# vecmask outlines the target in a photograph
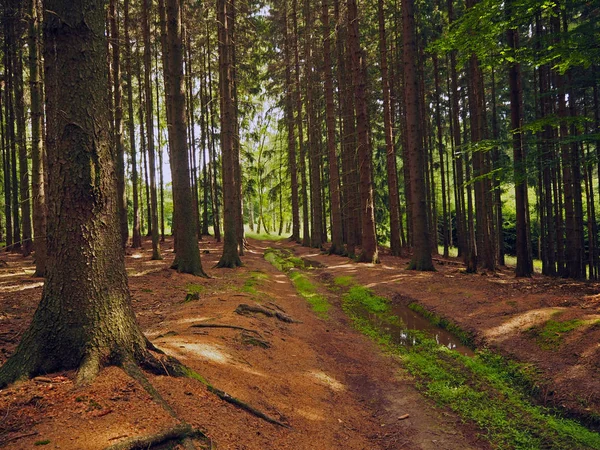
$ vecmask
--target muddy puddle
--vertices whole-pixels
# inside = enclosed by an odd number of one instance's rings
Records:
[[[354,310],[354,312],[369,320],[375,326],[390,335],[395,343],[407,346],[412,346],[416,344],[414,335],[410,331],[419,331],[434,339],[439,344],[467,356],[474,356],[473,350],[461,343],[459,339],[451,333],[430,323],[428,320],[406,306],[396,304],[391,307],[389,315],[398,317],[400,321],[398,325],[387,322],[383,320],[375,314],[371,313],[364,309],[360,308]]]

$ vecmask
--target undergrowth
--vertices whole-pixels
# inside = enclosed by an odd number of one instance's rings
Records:
[[[439,405],[449,407],[463,418],[477,424],[482,434],[496,449],[548,449],[565,450],[591,448],[600,450],[600,434],[592,432],[574,421],[557,416],[550,410],[533,404],[529,398],[535,386],[535,369],[531,366],[522,365],[507,360],[486,350],[476,352],[475,357],[467,357],[438,344],[435,340],[418,331],[411,331],[413,345],[409,347],[397,343],[380,320],[373,320],[374,316],[380,318],[389,314],[389,305],[386,300],[376,296],[364,287],[354,286],[342,298],[343,308],[359,331],[370,337],[384,349],[399,358],[407,369],[415,378],[417,387]],[[362,314],[361,309],[369,314]]]

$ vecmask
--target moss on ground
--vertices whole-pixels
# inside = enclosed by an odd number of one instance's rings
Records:
[[[354,286],[342,298],[343,308],[357,329],[377,342],[382,348],[399,358],[408,371],[414,376],[417,387],[439,405],[452,409],[464,420],[472,421],[480,428],[482,436],[498,449],[550,449],[563,450],[591,448],[600,450],[600,434],[592,432],[573,420],[561,417],[548,409],[534,404],[530,395],[535,387],[535,367],[515,363],[486,350],[476,352],[475,357],[468,357],[448,349],[420,332],[409,331],[413,345],[409,347],[398,344],[385,328],[385,321],[379,320],[390,315],[389,305],[384,298],[374,296],[366,287]],[[451,328],[449,322],[438,320],[439,324]],[[361,313],[361,308],[371,314]],[[375,314],[378,320],[372,320]]]
[[[300,270],[305,269],[304,261],[300,258],[293,256],[292,252],[285,250],[267,249],[264,254],[264,258],[279,270],[287,274],[299,294],[310,304],[313,311],[322,319],[328,319],[328,312],[331,306],[326,297],[318,293],[317,286]]]

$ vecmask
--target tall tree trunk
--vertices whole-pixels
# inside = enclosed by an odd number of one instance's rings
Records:
[[[117,163],[117,180],[118,212],[120,220],[120,227],[123,247],[126,247],[129,235],[128,230],[127,204],[125,186],[125,164],[123,134],[123,111],[122,98],[121,75],[121,48],[120,35],[118,21],[117,0],[110,0],[109,9],[109,14],[112,55],[112,75],[114,102],[114,130],[115,148]]]
[[[509,77],[511,112],[511,125],[513,137],[513,154],[515,181],[516,219],[516,248],[517,258],[516,277],[530,277],[533,272],[533,265],[531,251],[529,216],[527,193],[528,189],[525,162],[525,151],[521,129],[523,120],[523,102],[520,64],[516,61],[509,64]],[[507,31],[507,37],[509,48],[515,52],[519,49],[519,35],[517,29],[513,28]],[[508,0],[506,7],[507,16],[511,18],[513,0]]]
[[[406,133],[407,150],[409,155],[409,164],[410,182],[413,252],[413,256],[409,265],[410,269],[426,271],[434,270],[431,254],[430,234],[427,222],[426,188],[425,181],[425,169],[422,145],[422,135],[420,115],[419,92],[416,65],[417,52],[415,38],[414,0],[404,0],[402,4],[403,32],[404,89],[406,109],[406,122],[407,126]]]
[[[6,86],[3,91],[0,84],[0,125],[2,133],[2,162],[3,164],[4,210],[6,221],[6,251],[11,251],[13,246],[12,221],[11,198],[10,162],[9,151],[8,122],[6,119],[8,116],[8,89]],[[8,58],[5,41],[5,63]]]
[[[172,172],[174,228],[175,249],[176,257],[171,267],[179,272],[188,273],[200,276],[207,276],[203,270],[201,262],[193,210],[189,207],[193,199],[190,184],[190,170],[188,158],[188,141],[187,136],[183,68],[183,48],[180,8],[179,0],[167,0],[166,5],[167,31],[167,44],[169,59],[171,109],[173,122],[173,126],[169,129],[171,146],[170,151],[170,162]]]
[[[378,0],[379,43],[380,49],[380,61],[383,96],[384,131],[386,147],[386,164],[389,199],[390,225],[390,246],[391,254],[395,256],[399,256],[401,251],[400,238],[400,211],[396,154],[394,144],[394,137],[392,123],[392,112],[390,96],[390,85],[388,72],[387,51],[388,53],[385,24],[384,5],[383,0]]]
[[[436,116],[436,126],[437,132],[438,150],[440,161],[440,166],[442,198],[442,212],[443,216],[442,221],[443,235],[444,257],[448,257],[450,241],[449,237],[448,208],[446,198],[446,174],[444,165],[445,153],[445,147],[443,141],[443,134],[441,116],[442,116],[440,99],[441,95],[440,90],[440,85],[438,65],[438,58],[434,54],[433,59],[435,90]]]
[[[322,0],[322,7],[323,47],[324,80],[328,157],[329,159],[329,180],[331,204],[331,227],[332,243],[328,253],[333,254],[344,254],[341,206],[340,188],[340,184],[338,162],[336,151],[335,132],[335,118],[332,65],[331,56],[331,45],[330,43],[331,31],[329,23],[329,5],[328,0]]]
[[[306,168],[306,148],[304,142],[304,131],[302,113],[301,79],[299,59],[299,45],[298,41],[299,37],[298,31],[297,6],[297,0],[292,0],[292,12],[293,32],[292,32],[294,48],[295,80],[296,106],[296,123],[298,132],[299,152],[299,168],[301,179],[301,191],[303,218],[302,235],[302,246],[310,246],[309,205],[307,189]]]
[[[19,202],[22,214],[21,229],[22,232],[21,239],[22,244],[21,249],[23,256],[29,256],[33,249],[31,215],[31,205],[29,179],[26,137],[26,126],[24,92],[23,65],[22,35],[21,25],[19,27],[18,37],[19,47],[14,54],[15,58],[15,77],[14,81],[15,103],[15,112],[17,123],[17,132],[16,139],[18,151],[19,165]],[[19,16],[22,17],[22,9],[19,7]]]
[[[144,46],[144,82],[146,114],[147,155],[149,167],[151,223],[152,246],[153,250],[152,259],[157,260],[162,259],[159,238],[158,215],[158,206],[156,184],[155,142],[154,130],[154,126],[153,90],[151,78],[151,67],[152,69],[151,54],[150,23],[150,11],[149,0],[142,0],[142,23]]]
[[[40,71],[40,59],[41,9],[38,0],[29,0],[29,16],[30,14],[28,45],[29,49],[29,70],[31,105],[31,135],[32,145],[31,149],[32,163],[33,228],[34,232],[35,261],[36,267],[35,276],[42,277],[46,275],[46,262],[47,258],[46,243],[47,210],[45,196],[44,171],[44,147],[43,136],[44,132],[43,103],[43,83]]]
[[[128,128],[132,176],[133,227],[132,234],[132,248],[141,248],[141,240],[140,219],[138,189],[139,182],[138,175],[138,168],[135,133],[135,118],[133,104],[133,82],[132,55],[130,32],[131,23],[130,22],[130,0],[125,0],[124,5],[124,14],[125,62],[127,98],[128,116]]]
[[[208,81],[209,99],[210,128],[211,130],[209,134],[210,144],[210,156],[213,176],[212,177],[212,183],[211,187],[212,191],[213,211],[213,222],[214,234],[216,242],[221,242],[220,219],[220,208],[218,190],[218,181],[217,156],[214,133],[215,128],[216,128],[214,108],[214,100],[212,88],[211,40],[211,36],[207,22],[206,26],[207,52]]]
[[[104,34],[105,2],[98,0],[83,0],[77,3],[61,0],[47,0],[44,6],[50,13],[45,16],[44,55],[46,71],[48,132],[47,137],[49,181],[48,254],[48,274],[41,302],[15,353],[0,369],[0,387],[22,377],[61,370],[78,369],[78,381],[89,382],[104,364],[123,364],[129,361],[146,361],[150,360],[149,343],[136,323],[129,294],[118,222],[114,157],[109,136],[108,103],[109,88],[106,73],[106,48]],[[81,84],[81,78],[89,81]]]
[[[379,262],[376,236],[374,214],[374,203],[372,181],[372,151],[369,140],[368,131],[366,89],[365,75],[362,69],[362,62],[363,55],[360,44],[358,16],[356,0],[347,0],[348,12],[348,43],[351,51],[352,71],[352,77],[355,99],[357,134],[357,153],[358,157],[361,233],[361,253],[358,261],[374,263]]]
[[[488,181],[486,177],[488,173],[484,153],[476,148],[477,143],[483,140],[485,127],[484,114],[485,109],[482,76],[479,61],[476,55],[472,54],[469,60],[469,110],[471,126],[471,144],[473,148],[473,169],[475,202],[477,258],[487,270],[494,271],[496,267],[496,261],[494,247],[494,243],[492,239],[492,225],[488,212],[492,204],[486,201],[489,193],[487,187]],[[478,0],[467,0],[466,7],[471,9]]]
[[[290,239],[295,242],[300,242],[300,219],[299,208],[298,175],[294,116],[294,91],[291,73],[292,60],[291,56],[292,46],[292,39],[289,31],[288,14],[288,1],[285,0],[283,14],[284,43],[285,63],[285,88],[286,92],[285,103],[285,110],[288,136],[288,166],[290,175],[291,193],[292,223],[292,234]]]
[[[311,222],[310,245],[315,248],[321,248],[323,239],[322,232],[322,222],[323,218],[322,201],[320,160],[321,160],[319,140],[318,137],[320,127],[317,118],[315,91],[315,87],[318,82],[315,76],[316,68],[316,60],[314,48],[312,28],[313,28],[312,8],[309,0],[305,0],[304,5],[304,17],[305,21],[304,38],[305,80],[306,93],[305,97],[308,120],[307,132],[308,138],[308,144],[311,206]]]
[[[219,52],[219,78],[221,105],[221,148],[223,188],[224,218],[224,240],[223,253],[217,267],[233,268],[241,265],[238,249],[236,202],[237,182],[234,169],[235,157],[235,150],[234,146],[236,113],[235,109],[233,87],[232,50],[232,41],[230,33],[233,21],[232,0],[217,0],[217,12]]]

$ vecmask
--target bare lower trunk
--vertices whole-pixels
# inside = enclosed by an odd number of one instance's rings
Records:
[[[102,2],[93,0],[83,1],[75,5],[68,1],[49,0],[44,6],[53,13],[45,16],[45,51],[47,90],[47,138],[49,179],[48,254],[48,274],[41,302],[15,353],[0,369],[0,387],[21,377],[61,370],[78,369],[79,381],[90,381],[103,364],[118,364],[128,360],[148,360],[147,341],[136,323],[129,295],[117,213],[115,165],[109,132],[108,109],[108,82],[105,69],[104,12]],[[91,82],[80,83],[82,78]]]

